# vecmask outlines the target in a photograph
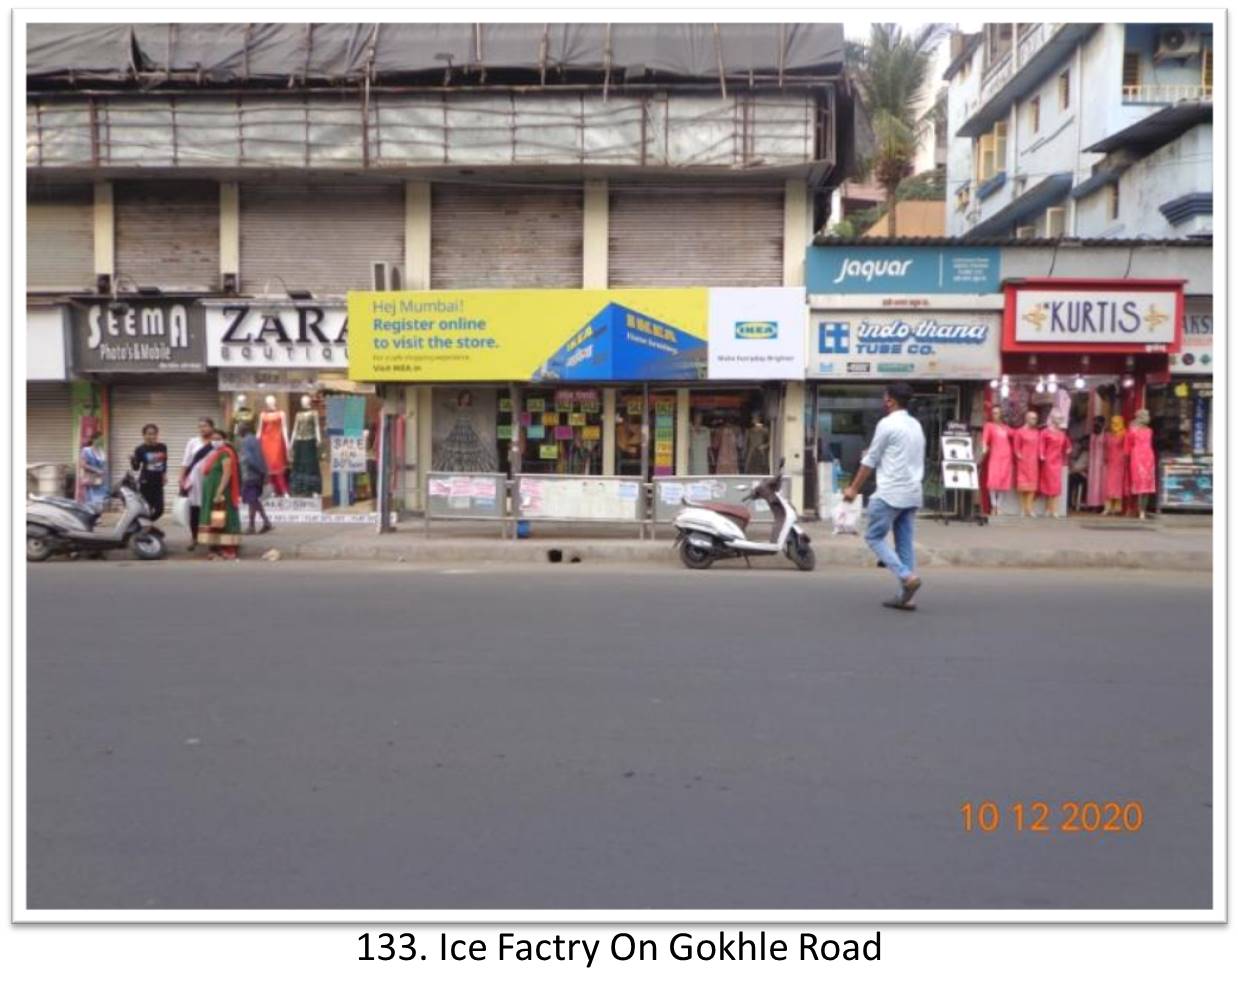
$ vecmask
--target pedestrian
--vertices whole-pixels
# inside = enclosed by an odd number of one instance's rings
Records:
[[[84,503],[96,512],[102,512],[109,497],[107,458],[103,441],[105,435],[101,432],[93,432],[90,437],[88,445],[81,450],[79,461],[79,471],[83,487]]]
[[[189,519],[190,541],[188,548],[191,552],[196,549],[201,507],[201,476],[198,472],[200,463],[212,452],[211,441],[215,426],[212,418],[202,416],[198,424],[198,434],[188,441],[184,450],[179,491],[180,495],[189,499]]]
[[[139,473],[139,490],[150,508],[152,521],[159,519],[164,511],[164,485],[167,467],[167,446],[158,440],[159,430],[157,424],[149,423],[142,428],[143,442],[135,450],[131,459],[131,469]]]
[[[260,515],[263,522],[261,532],[266,533],[273,528],[261,500],[262,494],[268,471],[259,441],[251,426],[243,423],[237,428],[240,440],[241,498],[248,508],[249,515],[248,534],[255,534],[255,515]]]
[[[913,599],[923,583],[915,571],[914,530],[916,513],[922,504],[925,440],[922,425],[907,411],[914,392],[909,384],[899,382],[886,387],[883,402],[886,414],[878,424],[858,471],[844,494],[846,501],[854,501],[872,473],[876,471],[877,489],[869,501],[866,541],[883,565],[893,572],[900,584],[899,596],[882,603],[887,607],[904,610],[914,610]],[[894,547],[890,547],[885,538],[893,531]]]
[[[217,429],[211,435],[210,452],[200,463],[201,499],[203,515],[199,525],[197,541],[208,546],[208,559],[214,560],[221,556],[227,560],[237,560],[241,541],[240,502],[240,467],[236,452],[226,441],[223,432]]]

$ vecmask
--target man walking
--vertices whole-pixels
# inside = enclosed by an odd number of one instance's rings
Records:
[[[913,600],[922,583],[915,571],[914,535],[915,516],[922,503],[925,438],[919,422],[906,411],[914,392],[908,383],[894,383],[886,389],[884,397],[885,416],[878,424],[871,443],[851,484],[843,493],[846,501],[854,501],[875,469],[878,486],[868,505],[867,543],[882,563],[894,573],[900,584],[900,595],[882,603],[887,607],[909,611],[915,608]],[[894,549],[885,540],[892,530],[894,535]]]

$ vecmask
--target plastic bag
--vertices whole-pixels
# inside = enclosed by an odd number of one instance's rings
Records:
[[[845,534],[858,534],[862,508],[862,499],[858,497],[852,501],[840,500],[834,505],[832,513],[834,535]]]
[[[172,519],[175,524],[188,529],[189,526],[190,499],[186,496],[178,496],[174,502]]]

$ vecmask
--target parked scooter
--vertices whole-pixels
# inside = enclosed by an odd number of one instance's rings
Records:
[[[95,553],[128,547],[139,560],[154,560],[162,558],[166,552],[164,533],[152,523],[150,507],[139,492],[134,476],[130,471],[111,493],[123,501],[124,511],[117,523],[108,532],[95,532],[100,513],[83,504],[59,497],[30,496],[27,506],[27,560],[34,562],[44,561],[54,553]]]
[[[784,553],[800,571],[812,571],[815,566],[815,555],[808,535],[799,524],[796,510],[781,492],[784,461],[780,461],[776,474],[748,488],[742,504],[718,502],[695,502],[683,498],[684,509],[675,520],[677,535],[675,542],[684,565],[692,569],[706,569],[719,559]],[[767,502],[774,516],[769,542],[750,540],[746,532],[753,515],[748,506],[755,498]]]

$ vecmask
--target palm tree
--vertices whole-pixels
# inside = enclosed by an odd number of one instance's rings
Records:
[[[896,235],[896,192],[899,184],[913,172],[916,147],[917,106],[928,82],[932,51],[946,27],[935,23],[921,26],[912,34],[905,33],[897,24],[873,23],[868,44],[858,47],[855,74],[857,86],[871,117],[875,141],[871,168],[874,177],[885,193],[891,236]]]

